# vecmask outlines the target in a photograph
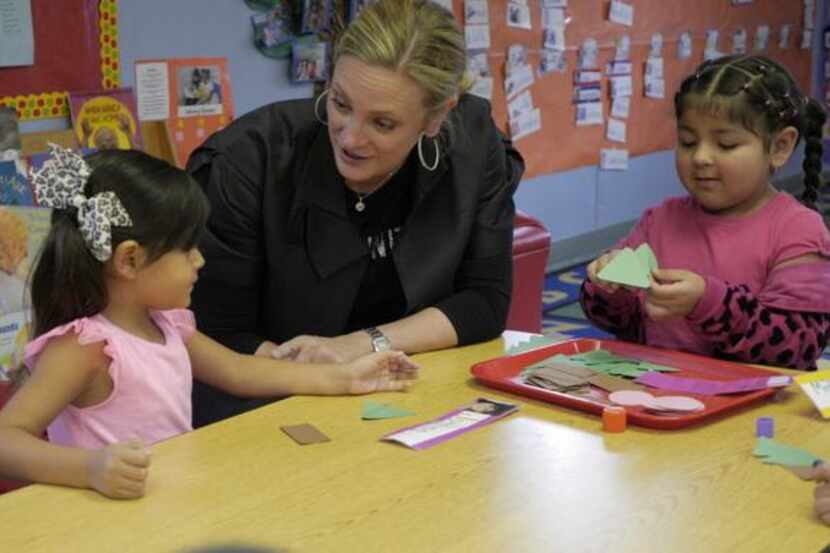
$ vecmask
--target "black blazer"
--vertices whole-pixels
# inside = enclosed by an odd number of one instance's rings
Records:
[[[212,211],[201,247],[206,260],[193,294],[193,306],[200,328],[236,351],[251,353],[267,338],[279,343],[300,334],[331,336],[343,334],[368,260],[368,249],[345,212],[345,188],[339,183],[327,128],[315,119],[312,100],[279,102],[254,110],[212,136],[191,155],[187,168],[208,195]],[[441,134],[441,161],[436,171],[428,171],[419,164],[413,191],[413,205],[393,254],[409,315],[431,305],[443,310],[455,327],[461,344],[494,338],[503,330],[510,301],[512,266],[513,195],[525,167],[521,156],[499,132],[492,121],[489,102],[466,94],[451,113],[450,131]],[[433,141],[424,138],[424,155],[429,162],[435,158]]]

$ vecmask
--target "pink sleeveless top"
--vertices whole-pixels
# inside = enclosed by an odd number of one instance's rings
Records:
[[[151,316],[164,335],[165,344],[150,342],[133,335],[113,324],[101,315],[79,319],[55,328],[26,345],[24,361],[30,370],[34,369],[39,356],[51,339],[70,333],[76,333],[81,345],[105,341],[104,353],[111,358],[109,373],[113,383],[113,390],[109,397],[99,404],[83,408],[68,405],[48,427],[49,441],[56,444],[92,449],[136,438],[148,445],[191,430],[191,399],[192,375],[189,354],[184,344],[195,332],[195,320],[191,311],[184,309],[152,312]]]

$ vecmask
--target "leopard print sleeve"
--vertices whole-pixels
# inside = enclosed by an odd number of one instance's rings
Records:
[[[830,336],[830,314],[826,313],[789,310],[767,305],[745,285],[730,285],[722,283],[719,292],[722,302],[697,323],[700,332],[712,341],[714,356],[742,361],[800,369],[815,369],[817,360],[822,353]]]
[[[584,312],[590,321],[601,329],[613,334],[619,339],[643,344],[645,336],[642,313],[639,300],[636,295],[622,291],[615,294],[608,294],[586,279],[580,290],[579,301]]]

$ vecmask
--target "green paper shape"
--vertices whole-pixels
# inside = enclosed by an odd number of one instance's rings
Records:
[[[602,269],[598,275],[603,280],[624,285],[647,289],[652,285],[650,277],[652,270],[658,268],[657,260],[649,245],[644,243],[635,251],[630,248],[625,248],[618,253],[611,262]]]
[[[634,378],[638,377],[646,371],[636,366],[630,365],[614,365],[606,372],[611,375],[629,377]]]
[[[647,269],[649,274],[654,270],[659,268],[659,266],[655,255],[653,251],[647,243],[642,243],[634,252],[644,268]]]
[[[543,335],[541,336],[532,336],[529,340],[518,343],[506,350],[506,355],[515,355],[557,343],[562,340],[551,338]]]
[[[775,464],[787,466],[812,466],[819,458],[804,450],[776,442],[771,438],[758,438],[755,449],[753,451],[753,455],[760,457],[765,464]]]
[[[368,400],[363,402],[363,410],[361,418],[365,420],[376,420],[409,416],[414,415],[414,413],[388,404],[382,404]]]
[[[645,372],[649,371],[664,372],[675,372],[679,371],[679,369],[672,367],[657,364],[644,361],[640,361],[639,364],[640,368],[644,370]]]

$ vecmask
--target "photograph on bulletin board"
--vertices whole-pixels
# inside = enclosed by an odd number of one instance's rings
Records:
[[[194,65],[187,64],[181,65],[175,69],[176,112],[179,117],[188,117],[196,115],[223,115],[223,97],[222,76],[223,70],[216,62],[214,64]]]

